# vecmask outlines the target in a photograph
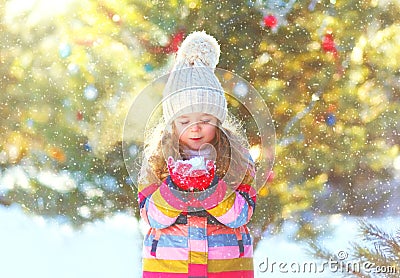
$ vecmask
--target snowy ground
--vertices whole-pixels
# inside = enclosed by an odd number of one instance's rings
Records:
[[[17,278],[55,278],[88,278],[92,277],[101,278],[112,277],[121,278],[128,277],[132,278],[140,277],[140,253],[143,227],[135,218],[122,214],[113,217],[87,226],[80,231],[76,231],[65,225],[60,225],[53,221],[44,220],[40,217],[26,216],[18,206],[7,208],[0,206],[0,277]],[[322,263],[307,255],[303,246],[289,240],[292,225],[288,223],[283,234],[275,236],[270,236],[260,242],[255,253],[255,260],[256,277],[340,277],[338,271],[335,273],[326,267],[323,271],[317,274],[305,273],[293,273],[296,266],[306,263],[318,265],[318,270],[322,270]],[[357,225],[354,218],[346,218],[336,215],[328,219],[329,224],[336,228],[334,233],[324,240],[324,246],[335,252],[344,251],[350,247],[348,242],[354,239],[357,233]],[[393,221],[392,227],[399,223],[398,220],[387,219],[384,221]],[[389,225],[383,226],[386,230]]]
[[[19,278],[31,277],[36,278],[61,278],[122,277],[139,277],[141,236],[138,230],[138,223],[136,219],[123,215],[118,215],[105,221],[89,225],[81,231],[76,231],[67,226],[44,220],[40,217],[30,217],[26,215],[17,207],[7,209],[0,207],[0,221],[1,225],[0,232],[0,277]]]

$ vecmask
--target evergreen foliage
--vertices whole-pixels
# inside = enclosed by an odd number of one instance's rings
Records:
[[[134,214],[137,206],[134,186],[124,166],[121,149],[124,118],[135,96],[151,81],[169,70],[175,52],[183,37],[194,30],[205,30],[219,40],[222,53],[218,67],[234,72],[246,79],[259,91],[268,105],[274,121],[277,139],[274,177],[260,191],[252,228],[256,239],[260,239],[268,227],[279,227],[287,218],[299,223],[298,238],[314,238],[317,233],[313,221],[315,214],[334,213],[366,215],[394,214],[400,212],[395,182],[400,166],[393,163],[399,156],[400,88],[399,1],[372,0],[326,1],[241,1],[174,0],[156,1],[122,0],[42,1],[0,0],[0,171],[0,204],[21,204],[27,212],[58,218],[79,225],[123,210]],[[133,153],[141,141],[132,146]]]

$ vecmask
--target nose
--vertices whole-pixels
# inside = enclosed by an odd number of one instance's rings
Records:
[[[200,130],[201,128],[200,129],[200,124],[198,123],[194,123],[190,128],[191,131],[196,132]]]

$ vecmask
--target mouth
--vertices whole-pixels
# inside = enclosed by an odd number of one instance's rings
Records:
[[[199,138],[189,138],[194,141],[198,141],[202,139],[201,137]]]

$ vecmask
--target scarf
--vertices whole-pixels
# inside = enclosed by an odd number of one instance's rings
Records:
[[[198,150],[194,150],[190,149],[185,146],[182,147],[182,157],[185,159],[189,159],[200,156],[204,157],[207,160],[216,160],[216,152],[214,146],[211,144],[205,144],[205,146]]]

